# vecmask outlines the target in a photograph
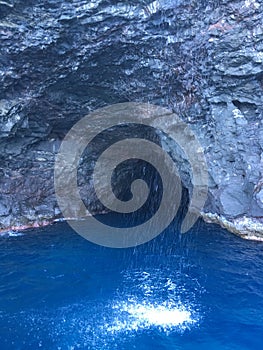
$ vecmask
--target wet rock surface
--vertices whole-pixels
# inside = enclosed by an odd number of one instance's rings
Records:
[[[92,110],[115,103],[132,101],[147,102],[167,107],[176,113],[191,126],[204,148],[209,168],[209,194],[204,212],[214,214],[218,223],[223,220],[233,223],[242,218],[249,218],[260,224],[263,218],[263,31],[263,4],[262,0],[208,1],[162,0],[158,1],[112,1],[6,0],[0,2],[0,148],[0,227],[4,229],[12,226],[33,224],[37,221],[51,220],[61,215],[54,194],[53,176],[54,160],[61,141],[69,129],[80,119]],[[190,177],[186,175],[184,183],[186,188],[191,188]],[[161,144],[169,148],[169,141],[160,139]],[[83,190],[89,197],[89,188],[83,184]],[[178,162],[184,172],[187,168],[186,164]],[[94,210],[101,210],[94,201]],[[93,203],[91,194],[88,200]]]

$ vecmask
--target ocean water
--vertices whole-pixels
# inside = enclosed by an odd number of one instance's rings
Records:
[[[263,243],[245,241],[214,225],[207,225],[199,221],[190,232],[182,236],[177,233],[177,225],[173,224],[163,233],[154,240],[137,248],[123,249],[111,249],[94,245],[76,234],[66,223],[59,223],[49,227],[36,230],[29,230],[20,234],[11,234],[0,237],[0,349],[84,349],[107,350],[154,349],[227,349],[250,350],[263,349]]]

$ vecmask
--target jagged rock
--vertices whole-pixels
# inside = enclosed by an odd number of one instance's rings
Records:
[[[248,212],[251,201],[251,193],[254,189],[250,187],[239,178],[237,179],[231,179],[231,182],[224,188],[223,188],[220,196],[220,200],[222,208],[221,212],[230,217],[236,217],[244,215]]]
[[[5,201],[1,200],[0,215],[1,228],[36,220],[40,217],[59,216],[53,185],[53,170],[55,155],[62,139],[75,122],[94,109],[114,103],[131,101],[148,102],[170,108],[189,124],[198,137],[205,151],[209,170],[209,193],[205,212],[235,220],[241,215],[255,220],[263,216],[261,191],[255,191],[263,176],[263,32],[262,28],[263,0],[211,1],[160,0],[155,1],[139,0],[130,2],[101,0],[92,1],[78,0],[7,0],[0,2],[0,80],[1,87],[0,106],[0,192]],[[184,185],[191,191],[191,180],[188,164],[180,158],[178,162],[183,178]],[[88,186],[83,189],[88,201],[93,202]],[[160,142],[170,148],[169,142],[161,138]],[[13,208],[10,215],[8,207]]]
[[[263,189],[258,193],[257,193],[256,197],[258,206],[263,209]]]

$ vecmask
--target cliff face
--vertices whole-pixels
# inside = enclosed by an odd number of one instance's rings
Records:
[[[182,0],[138,1],[93,0],[87,1],[35,0],[0,0],[0,34],[1,38],[0,71],[0,143],[1,147],[0,180],[0,225],[2,229],[18,225],[26,225],[60,216],[54,193],[53,178],[54,157],[64,136],[74,123],[94,109],[111,104],[130,101],[147,102],[167,107],[175,112],[192,127],[205,151],[209,170],[209,195],[203,215],[207,220],[219,222],[233,231],[248,236],[263,237],[263,39],[263,0],[186,1]],[[169,143],[163,138],[164,147],[170,147]],[[89,194],[88,186],[85,190]]]

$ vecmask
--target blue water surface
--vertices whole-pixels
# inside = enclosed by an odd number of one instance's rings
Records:
[[[172,225],[162,234],[152,241],[136,248],[124,249],[111,249],[94,245],[76,234],[66,223],[59,223],[49,227],[36,230],[29,230],[20,235],[0,237],[0,349],[84,349],[107,350],[186,349],[263,349],[263,243],[243,240],[214,225],[208,225],[199,221],[190,232],[182,236],[177,233],[177,225]]]

